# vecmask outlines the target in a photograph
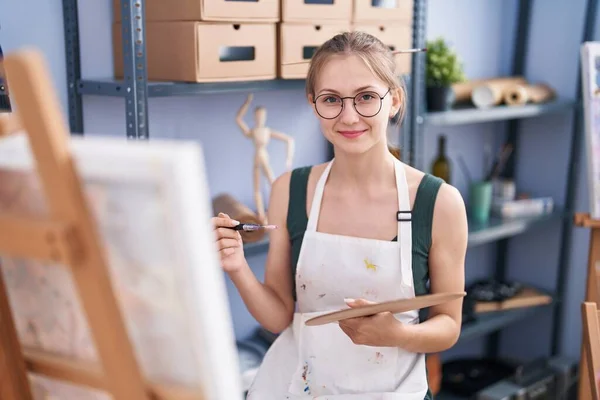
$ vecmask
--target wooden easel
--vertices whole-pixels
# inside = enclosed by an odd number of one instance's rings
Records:
[[[581,309],[582,314],[583,347],[587,356],[586,361],[588,368],[580,373],[581,381],[587,381],[587,386],[591,393],[593,399],[600,399],[600,386],[599,388],[600,378],[600,314],[596,303],[592,302],[583,302]]]
[[[4,63],[19,121],[14,113],[0,121],[0,135],[22,128],[27,134],[36,163],[36,168],[50,213],[46,219],[28,219],[21,216],[0,214],[0,252],[1,256],[26,258],[61,264],[70,270],[88,322],[100,360],[100,365],[91,365],[36,350],[22,348],[19,343],[5,287],[0,276],[0,399],[5,400],[33,400],[27,377],[27,370],[58,380],[102,390],[113,396],[114,400],[202,400],[202,394],[190,389],[153,384],[145,382],[136,359],[111,282],[106,256],[69,149],[69,136],[49,74],[42,56],[34,50],[24,50],[5,56]]]
[[[593,220],[588,213],[576,213],[574,219],[575,226],[591,228],[590,244],[588,255],[588,264],[586,284],[586,290],[584,303],[592,303],[600,308],[600,271],[595,264],[600,263],[600,220]],[[580,377],[578,391],[578,400],[600,400],[594,397],[590,385],[590,381],[587,377],[588,371],[588,352],[586,346],[586,338],[584,333],[582,342],[580,363],[579,365]]]

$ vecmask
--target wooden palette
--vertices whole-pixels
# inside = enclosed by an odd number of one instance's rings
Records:
[[[381,312],[387,312],[398,313],[430,307],[460,298],[465,296],[467,292],[458,292],[456,293],[442,293],[418,296],[413,298],[382,302],[358,308],[346,309],[333,312],[318,316],[307,320],[304,325],[311,326],[316,326],[339,321],[344,319],[374,315]]]

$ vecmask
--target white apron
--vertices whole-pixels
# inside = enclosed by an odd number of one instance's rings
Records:
[[[428,387],[424,354],[411,353],[396,347],[376,347],[357,345],[334,323],[311,327],[304,324],[307,319],[328,312],[346,308],[345,298],[362,298],[376,302],[415,297],[412,270],[412,237],[410,213],[400,213],[398,219],[409,219],[398,223],[398,241],[369,239],[316,232],[324,189],[333,161],[326,168],[317,184],[298,261],[296,275],[297,308],[292,325],[282,332],[269,349],[249,391],[247,399],[256,400],[308,399],[357,400],[424,400]],[[395,159],[395,171],[398,195],[399,210],[410,210],[409,194],[403,164]],[[407,324],[419,323],[418,310],[395,315],[399,320]]]

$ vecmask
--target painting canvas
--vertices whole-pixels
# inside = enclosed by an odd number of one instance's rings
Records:
[[[600,42],[585,42],[581,48],[582,90],[584,105],[584,115],[586,139],[586,148],[588,171],[588,183],[590,198],[590,216],[594,219],[600,219]]]
[[[224,277],[219,265],[210,220],[210,198],[205,176],[203,155],[199,143],[154,141],[142,143],[103,137],[73,137],[70,143],[74,160],[108,257],[110,273],[130,338],[144,374],[149,381],[204,390],[207,399],[236,399],[242,397],[237,354]],[[86,361],[97,361],[98,357],[85,316],[68,269],[63,266],[3,257],[0,262],[20,341],[26,346]],[[33,170],[34,165],[25,134],[0,139],[0,212],[9,212],[27,216],[44,216],[47,211],[39,182]],[[108,394],[72,386],[31,374],[36,399],[52,398],[86,400],[110,400]]]

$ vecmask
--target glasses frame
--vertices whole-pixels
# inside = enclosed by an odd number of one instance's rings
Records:
[[[342,97],[341,96],[329,93],[325,93],[318,96],[313,99],[313,103],[315,107],[316,112],[321,118],[330,120],[339,117],[343,111],[345,106],[345,101],[343,100],[349,99],[353,100],[352,104],[355,111],[360,115],[365,118],[370,118],[378,115],[382,108],[383,100],[390,92],[392,88],[388,88],[385,94],[381,95],[374,90],[370,91],[369,90],[358,93],[354,96],[350,96]],[[341,99],[341,107],[339,112],[336,116],[332,117],[325,117],[319,113],[318,108],[316,105],[318,99],[323,96],[335,96]],[[356,98],[361,95],[363,95],[366,93],[372,93],[378,96],[380,101],[379,108],[375,114],[369,115],[365,115],[359,112],[356,107]]]

